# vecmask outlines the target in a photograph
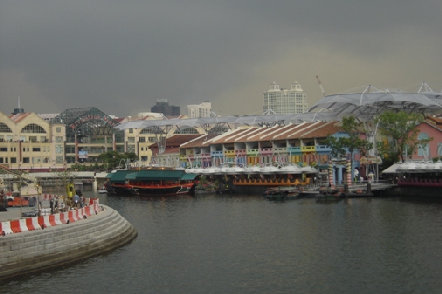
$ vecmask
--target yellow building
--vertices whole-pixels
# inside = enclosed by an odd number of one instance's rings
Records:
[[[46,170],[58,168],[63,168],[65,161],[64,152],[65,154],[64,145],[66,138],[64,124],[54,124],[46,121],[34,113],[28,113],[20,112],[15,114],[7,115],[0,112],[0,163],[11,169],[38,170]]]

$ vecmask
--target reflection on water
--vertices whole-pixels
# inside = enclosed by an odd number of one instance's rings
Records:
[[[408,293],[440,293],[442,289],[442,265],[442,203],[438,201],[419,201],[388,198],[349,199],[334,203],[316,203],[314,199],[302,199],[284,202],[270,202],[259,196],[231,196],[207,195],[195,197],[167,198],[111,197],[99,194],[100,202],[115,208],[134,225],[139,234],[133,242],[109,254],[92,258],[72,266],[18,280],[11,281],[0,287],[0,293],[24,293],[28,292],[51,293],[77,293],[80,286],[82,293],[294,293]]]

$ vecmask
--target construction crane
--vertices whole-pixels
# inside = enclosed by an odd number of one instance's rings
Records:
[[[323,97],[327,96],[326,95],[325,90],[320,80],[318,75],[316,75],[316,78],[320,89]]]

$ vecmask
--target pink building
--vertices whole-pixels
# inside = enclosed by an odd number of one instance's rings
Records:
[[[418,140],[433,138],[430,142],[424,146],[418,146],[412,156],[412,160],[432,160],[433,158],[442,157],[442,118],[430,117],[425,122],[421,123],[418,127],[420,131],[417,136]]]

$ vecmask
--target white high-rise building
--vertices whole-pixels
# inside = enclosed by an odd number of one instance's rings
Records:
[[[286,89],[282,88],[275,82],[273,82],[268,90],[264,94],[264,100],[263,111],[264,113],[287,114],[297,114],[302,113],[307,111],[308,105],[306,100],[307,96],[299,83],[297,82],[292,83],[290,89]]]
[[[211,113],[211,102],[203,102],[197,105],[187,105],[188,114],[189,118],[195,118],[210,117]]]

